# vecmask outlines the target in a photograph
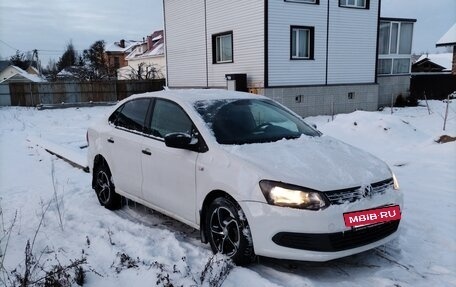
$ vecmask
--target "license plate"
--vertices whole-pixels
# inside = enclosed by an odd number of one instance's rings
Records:
[[[400,206],[389,206],[391,207],[386,207],[354,212],[344,213],[344,219],[346,227],[356,227],[374,224],[384,222],[402,219],[401,218]]]

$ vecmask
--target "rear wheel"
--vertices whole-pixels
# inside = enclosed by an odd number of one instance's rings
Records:
[[[94,171],[93,176],[94,176],[95,188],[94,188],[99,201],[101,205],[108,209],[113,210],[121,208],[121,196],[115,192],[115,187],[112,181],[112,176],[109,168],[105,161],[102,161],[97,167]]]
[[[212,249],[214,253],[221,253],[231,258],[233,262],[239,265],[245,265],[251,263],[255,255],[250,231],[247,221],[241,208],[235,203],[225,198],[221,197],[216,199],[209,205],[205,218],[206,220],[205,225],[207,238],[208,238]]]

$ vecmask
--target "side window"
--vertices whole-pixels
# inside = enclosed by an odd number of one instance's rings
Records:
[[[213,64],[226,63],[233,63],[233,31],[217,34],[212,35],[213,60]]]
[[[149,99],[140,99],[136,100],[133,100],[126,103],[111,116],[110,119],[116,113],[118,113],[117,118],[115,125],[128,129],[143,132],[143,128],[145,123],[145,120],[150,101]]]
[[[290,58],[292,60],[314,60],[314,27],[296,26],[291,26],[290,30],[291,34],[290,53],[291,53]]]
[[[369,9],[369,0],[339,0],[339,6],[341,7],[352,8],[365,9]]]
[[[116,109],[115,112],[113,112],[110,116],[108,120],[110,124],[116,124],[117,119],[121,111],[124,106],[123,104],[122,106]]]
[[[157,98],[154,108],[152,116],[151,126],[150,128],[152,135],[163,138],[168,134],[178,132],[186,133],[190,134],[192,131],[193,123],[187,115],[180,106],[175,103],[166,100],[158,99]]]

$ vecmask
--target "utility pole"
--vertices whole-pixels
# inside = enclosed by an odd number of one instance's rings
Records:
[[[32,58],[30,63],[29,68],[31,67],[35,59],[36,64],[36,68],[38,71],[39,72],[39,76],[41,76],[42,75],[40,61],[39,63],[38,50],[36,49],[35,48],[32,52]]]

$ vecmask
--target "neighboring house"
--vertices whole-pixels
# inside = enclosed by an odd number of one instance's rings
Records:
[[[166,73],[166,66],[164,42],[164,34],[163,29],[152,33],[151,35],[147,36],[147,39],[137,46],[135,48],[126,58],[128,63],[125,67],[118,69],[118,79],[136,79],[140,78],[144,79],[149,78],[163,78]],[[150,74],[154,72],[154,76]]]
[[[112,74],[116,73],[117,69],[127,66],[127,60],[125,59],[127,55],[131,53],[137,46],[141,44],[141,41],[126,40],[122,39],[122,40],[107,45],[105,49],[105,53],[106,61],[108,68],[108,74]]]
[[[412,66],[412,73],[427,73],[425,72],[434,73],[451,73],[453,57],[453,53],[442,53],[438,54],[423,54]]]
[[[16,66],[12,65],[10,65],[2,71],[0,73],[0,83],[24,82],[46,82],[46,80],[38,75],[33,73],[29,73],[26,71]]]
[[[415,63],[414,68],[428,68],[434,71],[443,68],[440,72],[432,72],[424,71],[420,73],[413,73],[411,83],[411,92],[421,98],[425,95],[429,99],[437,99],[441,100],[447,98],[456,91],[456,24],[454,24],[441,38],[436,44],[437,47],[452,47],[454,53],[445,53],[422,56],[419,61]]]
[[[456,24],[454,24],[440,39],[436,44],[437,47],[452,47],[454,53],[431,54],[422,56],[413,66],[414,72],[412,76],[410,89],[412,94],[419,98],[436,99],[440,100],[448,98],[450,94],[453,94],[456,90]]]
[[[61,81],[77,81],[81,80],[81,74],[84,74],[83,67],[77,66],[70,66],[63,69],[59,72],[58,72],[56,76],[56,80]]]
[[[453,47],[453,51],[452,70],[452,74],[456,76],[456,22],[441,38],[436,44],[436,47]]]
[[[34,74],[39,76],[40,74],[40,73],[37,68],[33,67],[34,66],[29,66],[25,71],[30,74]]]
[[[203,88],[226,88],[232,82],[226,78],[235,78],[242,82],[245,75],[247,82],[246,88],[251,92],[262,94],[279,101],[303,116],[345,112],[350,112],[357,109],[376,110],[378,106],[378,95],[379,87],[376,82],[377,48],[380,4],[380,0],[270,0],[232,1],[198,0],[164,0],[167,71],[167,85],[172,88],[198,87]],[[246,89],[241,85],[236,88]],[[410,62],[407,70],[409,74]]]
[[[379,94],[378,102],[379,106],[388,106],[395,102],[396,97],[400,95],[404,97],[408,97],[410,93],[411,63],[412,55],[412,45],[414,25],[417,19],[391,18],[380,18],[378,42],[378,57],[377,72],[378,76],[377,81],[379,85]]]

